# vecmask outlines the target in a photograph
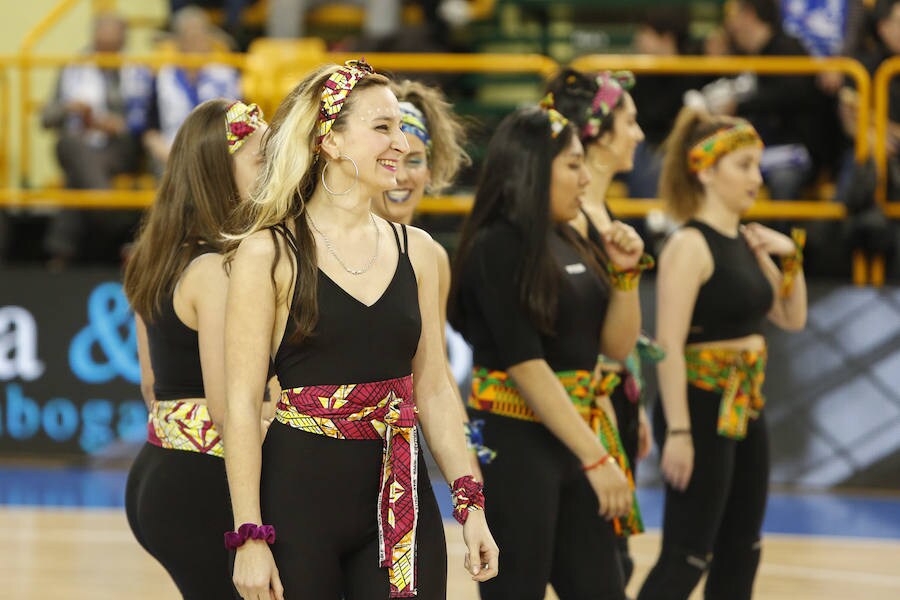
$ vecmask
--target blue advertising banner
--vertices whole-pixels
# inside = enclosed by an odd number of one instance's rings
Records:
[[[117,440],[136,442],[146,437],[146,411],[139,392],[140,371],[136,351],[134,319],[121,288],[118,271],[105,269],[83,269],[55,274],[39,269],[0,269],[0,455],[81,455],[98,453]]]

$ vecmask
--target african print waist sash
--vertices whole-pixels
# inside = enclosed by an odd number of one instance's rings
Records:
[[[635,487],[633,476],[617,430],[606,413],[599,405],[599,400],[617,385],[617,374],[610,374],[598,382],[589,371],[577,370],[555,373],[565,389],[572,403],[625,474],[633,492]],[[503,416],[534,422],[540,421],[521,396],[514,382],[506,372],[489,370],[482,367],[474,367],[473,372],[472,390],[467,403],[472,408]],[[624,536],[644,531],[640,510],[635,495],[630,513],[627,518],[616,518],[613,522],[616,533]]]
[[[748,420],[757,418],[764,407],[765,401],[761,388],[765,378],[765,369],[767,361],[767,352],[765,348],[759,351],[745,351],[705,348],[699,349],[687,348],[685,352],[688,382],[695,387],[708,391],[722,393],[717,427],[719,435],[738,440],[745,439],[747,432]]]
[[[155,402],[148,419],[148,443],[162,448],[196,452],[223,458],[224,452],[221,436],[214,425],[205,405],[179,400]]]
[[[369,440],[382,439],[385,443],[378,501],[379,555],[381,566],[388,569],[391,598],[414,597],[416,593],[415,539],[418,511],[417,484],[417,437],[416,433],[417,411],[414,401],[412,375],[401,378],[362,384],[307,386],[284,390],[274,416],[279,422],[304,431],[339,439]]]

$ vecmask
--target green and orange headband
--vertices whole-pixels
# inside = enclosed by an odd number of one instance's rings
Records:
[[[697,173],[715,165],[722,156],[742,147],[750,147],[763,148],[763,143],[759,135],[752,125],[742,122],[720,129],[696,143],[688,152],[688,164],[691,172]]]

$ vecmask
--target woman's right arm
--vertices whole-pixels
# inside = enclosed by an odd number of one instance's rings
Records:
[[[703,282],[711,276],[713,267],[712,257],[701,233],[694,228],[685,228],[673,234],[660,256],[657,280],[657,340],[665,351],[665,357],[657,366],[660,392],[668,430],[682,432],[667,436],[662,449],[661,469],[668,482],[677,490],[685,490],[691,478],[694,453],[690,431],[691,423],[687,399],[687,382],[684,350],[698,291]]]
[[[260,502],[261,443],[260,419],[261,391],[265,388],[276,312],[276,290],[270,276],[275,250],[268,232],[261,232],[244,240],[238,248],[231,266],[225,322],[226,412],[225,459],[236,530],[243,523],[262,525]],[[237,550],[232,579],[244,600],[270,600],[270,589],[278,600],[283,600],[283,590],[271,551],[264,540],[248,540]]]

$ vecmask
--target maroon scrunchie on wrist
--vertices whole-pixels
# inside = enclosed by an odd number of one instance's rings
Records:
[[[485,498],[483,492],[483,484],[476,481],[472,475],[466,475],[455,480],[451,487],[451,496],[454,508],[453,513],[455,519],[461,524],[465,524],[470,510],[484,510],[485,506]]]
[[[263,540],[270,545],[275,542],[276,536],[274,527],[270,525],[256,525],[252,523],[244,523],[235,531],[226,532],[224,535],[225,546],[227,550],[235,550],[243,545],[248,539]]]

